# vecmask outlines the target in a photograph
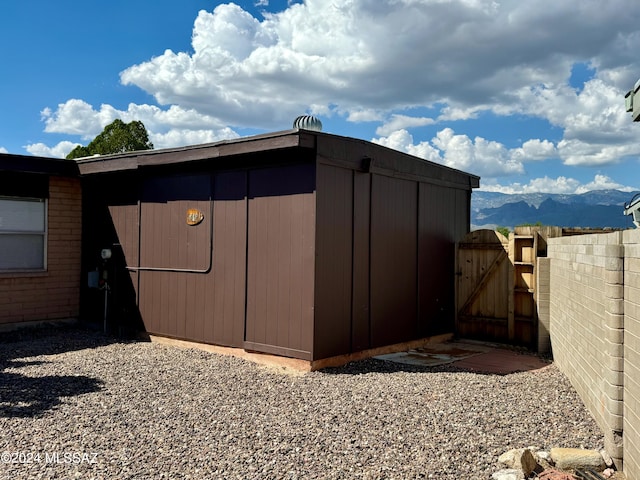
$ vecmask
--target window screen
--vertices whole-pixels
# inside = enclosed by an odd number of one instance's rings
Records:
[[[42,199],[0,197],[0,271],[23,270],[43,270],[45,266],[46,207],[46,200]]]

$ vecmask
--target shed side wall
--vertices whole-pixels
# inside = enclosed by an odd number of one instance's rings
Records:
[[[418,184],[412,181],[393,178],[380,175],[373,175],[371,190],[371,262],[370,266],[371,288],[371,348],[403,342],[417,337],[417,236]]]
[[[42,273],[13,273],[0,275],[0,324],[59,319],[74,318],[79,315],[81,247],[81,207],[82,197],[79,179],[53,176],[49,180],[47,251],[47,271]]]
[[[352,351],[360,351],[370,348],[370,335],[371,331],[370,324],[370,233],[371,175],[354,171],[353,176],[353,272],[352,301]]]
[[[468,211],[465,200],[467,192],[455,189],[424,183],[419,183],[419,255],[418,259],[419,291],[419,332],[421,336],[453,332],[454,328],[455,309],[454,280],[455,244],[468,230],[468,225],[465,221]]]

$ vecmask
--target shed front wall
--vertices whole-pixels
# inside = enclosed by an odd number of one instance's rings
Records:
[[[143,183],[141,209],[139,284],[139,311],[148,332],[184,339],[230,346],[242,346],[244,330],[244,284],[246,245],[246,172],[226,172],[213,175],[203,173],[194,175],[145,179]],[[201,223],[191,226],[186,223],[186,212],[190,209],[199,210],[205,216]]]
[[[313,163],[286,167],[258,169],[249,171],[247,274],[247,309],[246,313],[245,348],[252,350],[310,360],[312,355],[313,327],[315,223],[315,169]]]
[[[117,284],[111,291],[110,322],[133,324],[138,318],[147,333],[307,359],[311,359],[313,316],[313,283],[315,231],[315,169],[312,163],[219,172],[197,172],[178,174],[115,174],[89,181],[92,194],[85,210],[100,210],[95,207],[106,199],[103,221],[96,217],[88,228],[92,238],[85,256],[88,271],[96,267],[100,248],[114,248],[114,264],[110,266],[110,278]],[[199,210],[204,216],[202,223],[187,226],[186,214],[189,209]],[[85,293],[97,305],[101,300],[94,290]],[[114,184],[121,184],[127,191],[114,191],[109,187]],[[93,308],[94,317],[102,309]],[[108,227],[99,226],[106,221]]]

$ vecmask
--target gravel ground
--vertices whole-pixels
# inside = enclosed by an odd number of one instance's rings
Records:
[[[100,478],[127,479],[244,479],[383,478],[488,479],[498,468],[497,457],[507,449],[528,446],[602,448],[602,435],[564,376],[552,365],[537,371],[502,376],[465,373],[452,367],[420,368],[373,360],[355,362],[341,368],[295,375],[260,366],[236,358],[142,342],[122,342],[91,331],[71,328],[6,335],[0,342],[0,479]]]

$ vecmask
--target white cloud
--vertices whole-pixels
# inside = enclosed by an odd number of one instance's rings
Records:
[[[225,128],[217,131],[209,130],[200,130],[172,129],[165,133],[154,134],[150,136],[155,148],[165,148],[210,143],[222,140],[237,138],[238,134],[229,128]]]
[[[130,104],[124,112],[106,104],[96,107],[76,98],[42,112],[46,132],[73,134],[90,140],[115,118],[143,121],[157,147],[213,141],[236,136],[235,127],[287,129],[298,114],[338,115],[352,122],[380,122],[375,142],[489,178],[523,173],[527,162],[559,159],[567,165],[606,165],[640,154],[636,131],[623,107],[622,94],[633,84],[640,69],[636,46],[640,43],[640,11],[632,0],[586,1],[528,0],[492,2],[477,0],[344,0],[333,2],[306,0],[278,13],[264,13],[260,20],[234,3],[217,5],[212,12],[200,11],[193,25],[191,52],[167,51],[121,72],[121,83],[145,89],[164,107]],[[456,134],[452,128],[443,128],[430,141],[415,141],[409,130],[438,123],[477,119],[487,110],[496,115],[534,116],[546,120],[563,132],[552,141],[535,137],[512,149],[493,139]],[[596,74],[581,90],[569,86],[570,71],[576,62],[589,64]],[[543,179],[529,187],[572,189],[571,179],[547,181]],[[437,118],[413,117],[399,113],[424,106],[437,110]],[[269,0],[254,0],[255,6],[267,6]]]
[[[54,112],[49,108],[43,109],[42,116],[45,121],[45,132],[79,135],[85,140],[91,140],[102,131],[104,127],[117,118],[121,119],[127,123],[134,120],[142,121],[149,133],[150,139],[156,148],[174,147],[192,144],[213,142],[224,139],[237,138],[238,134],[230,128],[221,124],[219,120],[211,116],[201,114],[192,109],[186,110],[176,105],[164,110],[156,106],[131,104],[126,111],[120,111],[109,105],[102,105],[98,111],[89,104],[79,99],[72,99],[59,105]],[[35,148],[44,151],[48,148],[43,144],[36,144]]]
[[[99,111],[94,110],[92,106],[80,99],[71,99],[66,102],[58,105],[58,109],[54,112],[48,107],[41,112],[41,116],[45,123],[45,132],[52,133],[60,133],[78,135],[85,139],[89,139],[100,133],[103,127],[110,123],[119,116],[113,107],[106,105],[102,105]]]
[[[440,152],[428,142],[421,142],[415,146],[412,135],[407,130],[399,130],[391,133],[389,136],[376,139],[373,139],[372,142],[397,150],[405,152],[427,160],[439,163],[443,163],[443,160],[440,155]]]
[[[23,147],[31,154],[37,156],[60,158],[65,158],[71,150],[79,144],[68,141],[63,141],[52,147],[47,146],[43,143],[36,143],[27,145]]]
[[[625,186],[617,182],[613,181],[610,177],[600,174],[596,174],[593,181],[581,186],[576,189],[575,193],[584,193],[589,191],[598,190],[614,189],[623,191],[630,192],[637,190],[637,189],[629,186]]]
[[[440,131],[432,141],[435,146],[444,152],[445,165],[483,176],[497,176],[524,173],[524,169],[522,163],[512,158],[507,148],[502,144],[479,137],[472,140],[467,135],[456,135],[450,127]]]
[[[0,147],[0,153],[8,153],[8,152],[4,147]]]
[[[201,11],[193,27],[193,54],[170,51],[122,72],[122,83],[139,86],[155,96],[160,103],[180,105],[211,113],[216,112],[230,125],[276,126],[312,103],[330,105],[342,110],[391,109],[441,102],[449,106],[443,113],[446,118],[469,118],[481,109],[510,110],[520,90],[539,85],[565,85],[573,63],[578,59],[590,62],[603,73],[627,67],[633,59],[638,17],[631,0],[612,0],[604,4],[596,0],[586,0],[580,3],[549,0],[492,3],[461,0],[443,2],[406,0],[388,1],[354,0],[329,4],[322,0],[309,0],[276,14],[267,14],[261,22],[237,5],[221,4],[212,12]],[[622,81],[622,76],[610,74],[606,82]]]
[[[632,187],[627,186],[617,183],[605,175],[597,174],[592,182],[581,184],[578,180],[562,176],[555,178],[551,178],[547,176],[530,180],[527,184],[514,183],[507,185],[502,185],[498,183],[494,183],[482,184],[479,190],[484,191],[505,193],[506,194],[519,194],[540,192],[544,193],[565,194],[580,194],[595,190],[613,189],[630,192],[636,190]]]
[[[446,128],[438,132],[431,142],[424,141],[414,145],[413,136],[406,130],[402,129],[391,133],[386,137],[374,138],[373,142],[454,168],[478,175],[492,177],[525,173],[522,159],[518,155],[514,155],[502,144],[479,137],[472,139],[465,135],[458,135],[450,128]]]
[[[523,113],[531,114],[549,119],[552,124],[562,127],[564,131],[564,137],[558,144],[558,154],[566,165],[603,165],[617,162],[624,157],[640,154],[640,145],[637,141],[637,132],[624,109],[623,92],[597,78],[587,82],[582,90],[578,93],[566,85],[550,87],[540,86],[522,90],[519,106]]]
[[[352,109],[346,112],[347,118],[348,121],[356,123],[361,122],[366,122],[379,121],[383,119],[383,114],[381,111],[373,109]]]
[[[511,155],[513,159],[516,159],[522,162],[540,160],[545,160],[557,157],[558,153],[556,148],[553,143],[547,140],[533,139],[523,142],[522,147],[511,150]]]
[[[635,156],[640,155],[640,145],[634,143],[614,145],[591,143],[575,139],[573,140],[563,140],[558,143],[558,150],[562,159],[566,165],[575,166],[601,166],[609,164],[617,163],[622,159],[629,156]]]
[[[376,130],[376,134],[383,136],[388,135],[397,130],[405,129],[407,128],[424,126],[432,124],[436,122],[432,118],[424,117],[414,117],[397,114],[392,114],[390,119]]]

